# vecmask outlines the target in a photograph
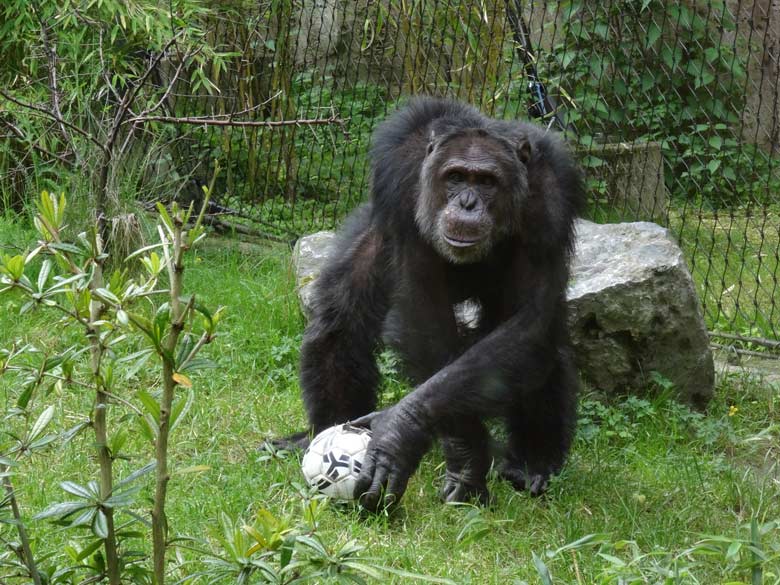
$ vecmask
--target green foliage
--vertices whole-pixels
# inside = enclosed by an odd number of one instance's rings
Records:
[[[254,520],[248,523],[221,513],[221,532],[213,538],[217,547],[205,557],[205,569],[199,573],[210,584],[229,582],[238,583],[264,583],[280,585],[292,585],[311,582],[365,584],[367,579],[381,583],[391,574],[418,581],[446,584],[453,584],[451,580],[434,578],[385,566],[364,555],[365,547],[353,539],[331,547],[318,533],[316,527],[321,517],[328,509],[327,500],[321,495],[313,495],[299,486],[299,494],[302,500],[301,513],[296,522],[290,514],[279,518],[263,507],[254,514]]]
[[[375,518],[301,494],[299,454],[257,452],[264,439],[300,430],[305,419],[294,369],[302,326],[287,246],[262,246],[211,236],[198,246],[186,265],[187,281],[197,285],[198,297],[205,306],[230,305],[219,324],[217,341],[206,349],[219,368],[190,374],[193,389],[178,386],[176,398],[187,402],[171,437],[170,530],[169,580],[206,583],[213,558],[232,559],[221,543],[223,512],[237,528],[259,525],[257,511],[265,509],[293,534],[316,535],[332,558],[350,540],[366,548],[355,555],[367,564],[450,580],[460,584],[541,584],[533,553],[547,566],[554,585],[596,584],[599,575],[619,572],[598,551],[633,565],[622,574],[646,574],[645,583],[665,583],[649,573],[654,558],[662,568],[707,537],[750,540],[746,526],[754,517],[759,527],[780,518],[780,501],[777,497],[779,389],[738,375],[719,379],[715,397],[704,414],[649,392],[643,397],[598,400],[610,413],[596,410],[594,394],[586,396],[580,428],[598,427],[575,441],[570,459],[544,499],[532,498],[492,475],[489,482],[493,501],[490,507],[443,506],[437,496],[445,468],[440,450],[425,456],[397,514]],[[89,421],[92,392],[50,377],[34,394],[26,414],[3,419],[2,428],[23,439],[46,408],[54,404],[54,416],[40,437],[53,434],[58,438],[31,457],[23,457],[9,470],[41,572],[71,585],[103,573],[106,560],[89,525],[71,529],[31,517],[57,502],[81,500],[59,489],[64,480],[86,487],[95,476],[94,438],[88,425],[63,445],[70,430]],[[118,480],[147,465],[150,439],[140,431],[142,416],[156,417],[141,402],[141,391],[157,395],[160,381],[157,357],[150,355],[144,365],[126,378],[130,367],[114,366],[115,394],[143,412],[112,401],[109,420],[126,425],[127,433],[108,433]],[[18,315],[27,298],[9,291],[0,296],[0,346],[13,350],[32,343],[40,352],[11,359],[11,366],[60,353],[82,336],[79,328],[52,325],[52,309],[35,308]],[[124,528],[119,553],[127,553],[126,582],[142,582],[142,571],[149,571],[148,525],[134,521]],[[751,581],[751,567],[731,565],[724,553],[696,555],[692,575],[702,584]],[[0,508],[0,539],[14,546],[0,550],[0,581],[29,584],[20,575],[17,528],[9,505]],[[118,527],[132,521],[131,511],[147,519],[153,485],[151,471],[128,486],[142,485],[136,507],[120,508]],[[11,257],[29,250],[30,231],[0,223],[0,240]],[[22,382],[16,374],[34,377],[38,369],[0,375],[0,404],[14,410]],[[758,538],[767,560],[761,568],[765,584],[775,585],[778,561],[773,559],[776,529]],[[387,401],[404,393],[391,359],[383,360]],[[546,554],[593,534],[604,535],[605,543],[563,551],[551,559]],[[253,552],[279,573],[283,546]],[[360,574],[367,583],[407,584],[415,581],[388,570],[379,580]],[[128,354],[150,348],[134,333],[126,339]],[[35,284],[43,257],[39,254],[23,272]],[[300,544],[292,558],[304,560],[309,551]],[[752,551],[743,543],[738,551],[746,564]],[[301,568],[302,576],[325,568],[321,566]],[[636,543],[637,559],[623,541]],[[244,532],[248,549],[256,542]],[[274,540],[272,522],[266,539]],[[72,377],[84,373],[77,365]]]
[[[724,42],[724,35],[735,35],[735,23],[723,1],[712,1],[702,5],[693,2],[671,3],[660,0],[622,0],[606,3],[592,3],[575,0],[547,4],[551,14],[562,14],[545,79],[558,79],[570,101],[564,115],[577,127],[584,146],[603,141],[660,142],[665,158],[665,180],[674,197],[684,201],[703,201],[715,207],[770,202],[769,192],[780,184],[772,159],[764,151],[740,139],[746,72],[746,48],[738,43]],[[597,167],[607,163],[594,157],[585,157],[584,166]]]
[[[115,213],[123,196],[132,202],[137,194],[131,184],[146,176],[154,161],[144,160],[144,155],[154,144],[172,139],[163,129],[145,126],[144,145],[137,146],[126,120],[128,110],[136,115],[153,111],[165,104],[165,82],[150,80],[149,66],[162,51],[177,53],[186,66],[176,78],[194,92],[213,93],[216,89],[211,77],[217,78],[228,56],[211,48],[204,25],[212,10],[201,0],[179,0],[163,4],[149,0],[127,2],[116,0],[81,0],[28,2],[24,0],[11,0],[0,7],[0,54],[6,56],[0,69],[0,127],[4,130],[0,144],[0,174],[3,178],[1,207],[21,211],[26,203],[25,194],[43,189],[64,190],[97,198],[107,195],[106,211]],[[79,205],[79,197],[71,196],[71,205]],[[166,81],[172,71],[158,77]],[[141,160],[147,167],[136,168]]]
[[[658,398],[651,400],[634,396],[628,396],[618,401],[605,401],[587,397],[579,403],[578,438],[588,443],[609,444],[623,444],[640,440],[644,434],[647,439],[657,432],[663,432],[669,441],[700,445],[705,448],[713,449],[724,448],[739,441],[729,416],[720,417],[697,412],[673,400]]]
[[[780,557],[780,546],[777,539],[780,535],[780,522],[772,521],[761,524],[754,517],[748,524],[741,526],[735,536],[702,536],[691,546],[677,553],[662,550],[644,551],[635,540],[613,540],[606,534],[590,534],[557,549],[545,551],[546,563],[541,557],[534,555],[534,563],[542,582],[551,585],[556,582],[552,577],[548,563],[552,566],[563,556],[562,562],[568,562],[566,557],[584,549],[595,549],[601,565],[588,582],[597,585],[615,585],[631,583],[651,583],[661,585],[684,585],[701,583],[697,576],[705,566],[717,566],[721,572],[721,576],[734,575],[732,579],[724,583],[731,585],[777,585],[780,581],[780,573],[777,568]]]
[[[71,499],[48,504],[33,520],[50,520],[69,529],[86,529],[89,534],[83,547],[47,561],[41,574],[23,523],[15,511],[15,519],[22,545],[18,554],[26,575],[37,584],[44,573],[49,583],[70,583],[77,577],[119,583],[122,578],[145,584],[153,574],[139,557],[136,543],[146,535],[142,478],[153,471],[167,483],[167,437],[190,407],[194,396],[180,389],[193,387],[189,375],[211,364],[197,355],[213,339],[223,311],[211,311],[182,292],[183,252],[192,249],[205,237],[201,215],[195,218],[190,210],[160,208],[159,242],[134,252],[128,259],[142,264],[134,279],[119,270],[104,280],[102,269],[106,260],[96,228],[66,240],[66,198],[43,192],[34,221],[39,240],[35,248],[23,254],[0,256],[0,292],[22,298],[21,313],[46,310],[51,328],[73,328],[81,334],[69,335],[63,347],[38,348],[31,344],[15,344],[1,351],[0,373],[14,377],[15,405],[5,413],[11,423],[0,442],[3,472],[57,443],[64,447],[82,433],[92,431],[94,440],[84,446],[95,453],[98,468],[94,479],[83,482],[64,480],[59,485]],[[78,391],[93,395],[81,420],[60,435],[46,431],[56,414],[55,393]],[[132,388],[138,373],[153,355],[162,365],[161,389]],[[138,429],[154,448],[152,454],[130,456],[126,449],[128,435]],[[155,491],[152,531],[167,521],[164,512],[165,492]],[[9,473],[3,476],[9,506],[15,510],[18,499]],[[118,460],[130,458],[135,462],[123,479],[115,480]],[[166,545],[155,542],[154,555],[164,557]],[[62,567],[54,563],[68,562],[68,556],[75,564]],[[121,516],[127,520],[118,526],[113,521]],[[164,582],[155,570],[155,582]],[[82,564],[89,557],[97,562]],[[171,393],[178,386],[177,398]]]
[[[439,583],[451,582],[376,563],[353,538],[332,545],[316,531],[326,509],[324,500],[300,488],[300,520],[260,508],[248,524],[221,512],[221,533],[195,538],[177,532],[165,511],[166,486],[172,474],[199,473],[209,469],[203,464],[184,467],[168,463],[168,437],[198,405],[193,374],[214,364],[198,355],[214,338],[223,314],[182,291],[185,252],[191,253],[205,236],[201,218],[188,209],[159,207],[158,242],[133,251],[126,261],[141,264],[133,278],[126,269],[103,279],[101,268],[106,259],[94,230],[66,240],[66,197],[42,193],[34,221],[39,243],[26,253],[0,256],[0,291],[18,301],[24,316],[42,316],[43,331],[58,328],[69,330],[63,340],[41,341],[40,346],[20,342],[0,351],[0,372],[11,384],[5,389],[7,424],[0,442],[0,477],[4,490],[0,505],[0,579],[5,583],[68,584],[96,582],[159,584],[176,575],[181,581],[291,584],[309,582],[348,583],[381,582],[387,575]],[[57,481],[66,498],[50,501],[28,521],[21,515],[15,479],[37,459],[51,457],[69,445],[88,462],[78,478]],[[267,353],[272,368],[288,371],[296,361],[300,335],[279,334]],[[82,394],[84,413],[67,416],[77,421],[59,433],[51,429],[66,416],[59,405],[61,396]],[[42,522],[50,522],[73,537],[60,547],[51,546],[44,536],[52,532]],[[285,462],[289,453],[269,450],[256,461]],[[195,546],[199,553],[194,559],[185,556]],[[155,360],[160,366],[158,373],[148,371]],[[168,551],[176,551],[175,559],[164,560]],[[154,564],[149,562],[150,539]]]

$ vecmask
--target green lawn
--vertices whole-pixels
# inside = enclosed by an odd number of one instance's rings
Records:
[[[680,240],[695,281],[699,284],[698,291],[704,306],[705,316],[711,329],[751,336],[775,338],[780,334],[780,306],[778,302],[780,296],[780,213],[776,207],[758,211],[753,214],[723,212],[719,214],[692,209],[670,214],[669,227]]]
[[[721,380],[706,415],[695,413],[667,398],[615,399],[606,402],[590,391],[583,396],[579,436],[567,466],[543,499],[532,499],[496,479],[490,483],[495,502],[487,509],[441,505],[436,496],[444,465],[437,449],[425,457],[397,513],[366,518],[350,508],[330,506],[316,517],[316,532],[325,544],[334,549],[353,539],[366,548],[361,554],[377,565],[473,584],[723,583],[780,584],[780,529],[770,523],[780,521],[780,389],[734,376]],[[187,267],[186,283],[208,306],[227,305],[218,340],[206,350],[219,368],[193,375],[195,402],[172,437],[173,477],[169,488],[170,533],[200,539],[180,552],[182,560],[191,561],[171,577],[198,571],[203,549],[217,550],[221,513],[249,523],[261,508],[293,523],[305,521],[298,457],[266,458],[258,448],[265,437],[301,429],[305,423],[297,385],[298,348],[303,327],[286,248],[245,247],[228,240],[212,240]],[[51,503],[67,499],[57,485],[66,479],[84,483],[96,474],[90,436],[86,433],[64,447],[36,457],[14,477],[26,519]],[[57,329],[41,312],[18,317],[19,298],[0,295],[0,348],[20,339],[50,348],[66,341],[70,332]],[[69,428],[89,411],[89,395],[68,386],[56,388],[39,404],[56,404],[56,430]],[[80,533],[29,520],[38,552],[60,555],[66,542],[79,544]],[[151,449],[138,432],[132,432],[118,465],[120,476],[149,462]],[[134,403],[138,389],[154,387],[158,379],[151,370],[130,381],[123,398]],[[11,377],[0,377],[0,402],[7,412],[20,392]],[[7,223],[0,223],[0,244],[18,242],[29,234]],[[15,537],[15,527],[0,523],[0,554]],[[751,520],[764,528],[754,550],[749,548]],[[23,583],[0,563],[0,583]],[[551,556],[546,554],[588,535],[593,539]],[[407,583],[412,578],[389,575],[376,582]],[[127,416],[127,411],[116,405],[110,416]],[[385,395],[398,393],[397,385],[390,383]],[[713,535],[710,550],[700,543]],[[139,548],[149,548],[146,540],[138,539]],[[553,576],[548,582],[542,562]]]

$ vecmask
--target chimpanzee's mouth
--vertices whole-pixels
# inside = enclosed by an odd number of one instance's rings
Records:
[[[468,238],[468,239],[461,237],[455,238],[444,234],[444,238],[448,244],[454,247],[463,248],[470,247],[475,245],[481,242],[481,238]]]

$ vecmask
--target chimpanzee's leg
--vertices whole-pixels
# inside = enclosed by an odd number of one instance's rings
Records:
[[[509,435],[506,458],[501,470],[501,476],[509,481],[518,490],[528,490],[531,495],[539,495],[546,489],[550,476],[559,471],[565,459],[573,439],[576,421],[576,411],[578,380],[576,369],[570,356],[562,353],[548,380],[541,389],[519,400],[506,420]]]
[[[485,426],[478,418],[459,421],[458,435],[448,435],[441,438],[446,461],[446,471],[445,482],[439,494],[444,502],[460,502],[475,500],[484,505],[488,503],[489,493],[486,484],[486,476],[489,470],[491,462],[490,447],[490,435]]]
[[[365,205],[355,213],[345,227],[342,236],[315,285],[313,313],[304,334],[300,363],[300,377],[303,399],[312,432],[316,433],[327,427],[353,419],[372,411],[376,404],[376,393],[379,375],[374,355],[380,340],[382,325],[389,307],[392,286],[391,267],[380,232],[371,223],[370,205]],[[308,443],[309,431],[288,437],[289,446],[305,447]]]

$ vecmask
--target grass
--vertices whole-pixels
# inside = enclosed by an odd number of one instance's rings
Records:
[[[699,283],[699,294],[704,306],[705,315],[712,329],[768,338],[777,338],[780,334],[780,307],[777,301],[780,295],[780,213],[775,206],[752,214],[728,212],[719,213],[690,210],[670,216],[669,227],[679,238],[695,280]]]
[[[355,539],[378,564],[468,584],[545,584],[545,568],[555,584],[628,583],[751,583],[749,545],[734,545],[750,538],[750,521],[760,525],[780,520],[780,389],[733,375],[721,380],[706,415],[692,412],[658,391],[655,398],[605,399],[589,392],[583,397],[578,438],[567,466],[543,499],[533,499],[494,478],[490,484],[494,500],[489,509],[441,505],[436,496],[443,470],[441,453],[436,449],[425,457],[397,514],[365,518],[353,509],[331,506],[318,516],[317,533],[331,547]],[[297,487],[302,481],[297,455],[264,460],[258,448],[265,437],[301,429],[305,422],[296,379],[302,325],[286,248],[247,246],[223,239],[205,246],[187,269],[186,283],[207,306],[228,305],[219,338],[207,351],[219,367],[194,376],[196,400],[172,439],[173,478],[170,486],[169,513],[172,533],[205,539],[204,547],[216,546],[221,513],[250,522],[257,510],[266,509],[278,517],[300,518],[303,500]],[[65,499],[58,485],[62,480],[86,481],[94,476],[90,439],[86,434],[65,447],[34,458],[16,477],[24,514],[28,519],[51,503]],[[0,347],[20,338],[46,347],[61,344],[71,333],[53,328],[42,312],[18,317],[19,299],[0,296]],[[54,390],[44,401],[58,406],[54,424],[61,431],[83,418],[89,407],[88,397],[68,387]],[[761,538],[763,583],[780,584],[780,529],[769,524]],[[40,521],[29,521],[39,552],[56,552],[67,542],[78,542],[77,534]],[[128,460],[121,463],[119,476],[148,462],[149,446],[134,432],[125,449]],[[9,222],[0,222],[0,244],[20,243],[30,234]],[[10,377],[0,377],[0,404],[8,411],[19,391]],[[124,397],[133,402],[137,389],[156,384],[153,372],[129,383]],[[14,527],[0,523],[0,545],[14,537]],[[554,555],[554,551],[588,535],[594,536]],[[390,575],[382,582],[405,583],[410,579]],[[678,570],[678,582],[660,574]],[[384,395],[401,392],[392,382]],[[196,558],[199,554],[184,551],[184,558]],[[705,534],[719,537],[706,544]]]

